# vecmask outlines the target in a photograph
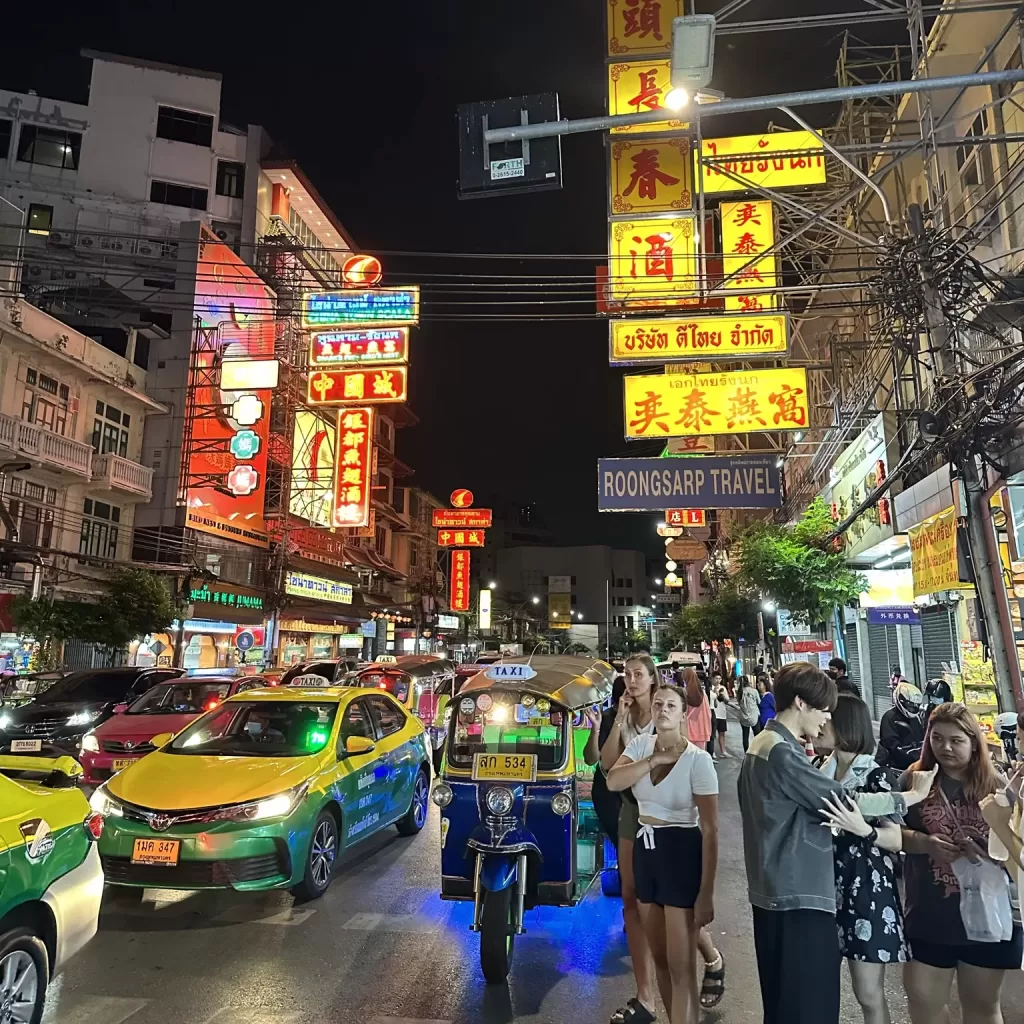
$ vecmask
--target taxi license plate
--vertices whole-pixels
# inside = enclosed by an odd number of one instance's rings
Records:
[[[134,758],[122,758],[118,759],[113,759],[112,764],[112,771],[119,771],[133,764],[135,760]]]
[[[11,741],[11,754],[40,752],[42,748],[42,740],[16,739]]]
[[[131,859],[132,864],[158,865],[172,867],[177,865],[179,857],[180,841],[176,840],[137,838],[134,841]]]
[[[472,776],[473,780],[511,780],[533,782],[536,777],[536,755],[516,754],[485,754],[479,753],[474,756]]]

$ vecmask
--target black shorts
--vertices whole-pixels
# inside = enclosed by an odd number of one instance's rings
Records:
[[[998,970],[1020,970],[1024,959],[1024,934],[1020,925],[1015,924],[1011,938],[1003,942],[973,942],[962,945],[949,945],[915,938],[910,940],[912,960],[937,968],[951,969],[961,963],[977,967]]]
[[[716,728],[719,733],[727,733],[727,729],[728,723],[727,719],[716,719]]]
[[[639,834],[634,843],[634,881],[637,900],[644,903],[683,908],[692,908],[700,891],[702,868],[702,836],[699,827],[671,826],[653,827],[653,841],[646,834]],[[654,848],[648,848],[651,841]]]

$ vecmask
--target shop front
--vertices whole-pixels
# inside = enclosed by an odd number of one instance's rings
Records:
[[[190,593],[189,616],[180,626],[181,634],[178,638],[179,623],[174,622],[168,635],[153,638],[136,652],[136,660],[141,653],[144,662],[154,656],[159,664],[167,656],[166,647],[169,640],[172,650],[180,650],[179,666],[192,671],[219,669],[237,669],[247,672],[260,672],[266,665],[265,603],[267,598],[264,592],[216,581],[208,581],[192,587]]]
[[[355,590],[353,582],[290,568],[285,574],[284,584],[285,604],[278,621],[277,665],[284,668],[303,662],[359,657],[363,646],[361,627],[365,618],[360,597]]]

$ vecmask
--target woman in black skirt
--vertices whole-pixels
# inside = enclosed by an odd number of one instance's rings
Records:
[[[608,789],[618,792],[631,787],[639,808],[639,826],[634,851],[634,870],[636,894],[645,933],[654,958],[660,990],[671,1024],[697,1024],[700,1015],[697,979],[697,942],[699,930],[714,918],[713,898],[718,848],[718,779],[711,756],[687,740],[685,692],[676,686],[662,685],[655,691],[651,705],[655,733],[636,735],[608,774]]]

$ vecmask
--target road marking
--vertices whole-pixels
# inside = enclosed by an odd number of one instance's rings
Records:
[[[94,1024],[121,1024],[152,1001],[119,997],[85,996],[69,1009],[65,1005],[66,999],[59,998],[50,1005],[42,1018],[43,1024]]]
[[[440,923],[437,919],[421,914],[403,914],[357,913],[341,925],[341,929],[363,931],[387,931],[403,933],[428,933],[436,931],[440,928]],[[398,1021],[402,1018],[392,1018]]]
[[[295,908],[286,908],[278,912],[262,917],[252,917],[251,913],[247,913],[245,907],[232,907],[211,919],[215,921],[225,923],[278,925],[287,926],[294,926],[302,924],[317,912],[313,909]]]
[[[225,1006],[216,1011],[212,1016],[206,1019],[202,1024],[295,1024],[300,1020],[299,1012],[275,1013],[235,1006]]]
[[[374,1016],[367,1021],[367,1024],[452,1024],[452,1022],[447,1020],[426,1019],[401,1017],[379,1016]]]

